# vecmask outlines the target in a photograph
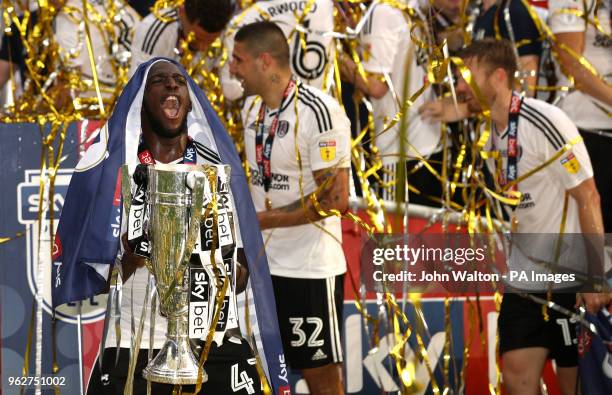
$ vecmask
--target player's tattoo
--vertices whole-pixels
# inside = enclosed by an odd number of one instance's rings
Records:
[[[299,199],[289,204],[278,208],[279,211],[288,212],[292,212],[302,207],[302,203],[301,199]],[[307,199],[307,197],[305,197],[305,202]]]
[[[340,195],[334,186],[334,181],[337,175],[337,173],[331,170],[330,170],[318,175],[316,180],[318,185],[320,186],[317,192],[313,193],[319,205],[324,206],[329,206],[334,202],[338,202],[340,199]],[[278,208],[278,210],[285,212],[291,212],[303,207],[303,206],[309,210],[316,211],[310,202],[312,193],[311,195],[304,196],[304,200],[299,199],[287,205]]]
[[[270,76],[270,78],[271,82],[276,83],[278,83],[280,80],[280,76],[278,74],[274,73]]]

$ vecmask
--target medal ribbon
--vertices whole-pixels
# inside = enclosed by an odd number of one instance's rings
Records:
[[[138,148],[138,156],[140,163],[146,165],[155,164],[156,162],[147,146],[142,137],[141,137]],[[197,156],[195,146],[191,137],[188,137],[187,145],[184,152],[182,161],[178,163],[185,164],[197,164]]]
[[[502,187],[506,184],[515,181],[518,176],[518,126],[520,109],[523,101],[523,97],[513,92],[510,104],[509,113],[508,129],[507,148],[507,159],[506,176],[502,183],[500,183]],[[517,191],[517,184],[515,183],[508,189],[511,191]]]
[[[295,85],[295,81],[292,77],[285,90],[277,113],[274,118],[270,127],[269,132],[264,145],[263,138],[265,127],[264,122],[265,118],[266,106],[263,102],[260,107],[256,125],[256,134],[255,138],[256,148],[256,160],[260,174],[261,174],[265,193],[269,191],[271,180],[271,153],[275,135],[278,127],[280,114],[282,110],[284,102]]]

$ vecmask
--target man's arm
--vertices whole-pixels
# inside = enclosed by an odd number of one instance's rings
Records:
[[[601,101],[609,106],[612,106],[612,86],[611,86],[593,74],[566,50],[562,48],[562,44],[566,46],[577,54],[582,56],[584,50],[585,40],[585,31],[581,32],[564,32],[555,34],[556,40],[555,49],[559,56],[559,60],[562,70],[571,70],[575,81],[576,88],[585,93]]]
[[[581,183],[577,186],[567,191],[570,195],[578,204],[579,218],[582,233],[595,235],[593,234],[603,235],[604,231],[600,202],[600,196],[598,192],[593,178],[591,177]]]
[[[238,248],[237,252],[236,273],[236,294],[243,292],[246,288],[248,284],[249,271],[248,266],[247,259],[243,248]]]
[[[458,102],[456,107],[451,96],[427,102],[421,105],[418,110],[419,114],[424,120],[432,122],[443,122],[447,123],[454,122],[467,118],[471,115],[466,103]]]
[[[587,245],[587,252],[591,246],[589,256],[594,256],[592,260],[588,263],[597,265],[603,248],[603,234],[604,230],[600,204],[600,197],[593,178],[591,177],[581,183],[577,186],[568,190],[569,195],[577,202],[578,208],[579,219],[582,232],[586,237],[587,244],[594,244],[592,246]],[[588,311],[595,314],[602,307],[610,303],[610,294],[606,293],[580,293],[578,297],[577,303],[586,305]],[[603,266],[601,272],[603,274]]]
[[[525,55],[523,56],[519,56],[519,65],[520,69],[523,73],[527,73],[527,77],[525,79],[528,87],[526,93],[528,97],[535,97],[535,90],[531,87],[535,87],[537,85],[538,75],[539,61],[540,57],[537,55]]]
[[[311,195],[315,194],[322,210],[327,211],[334,209],[343,213],[348,210],[349,182],[349,168],[329,168],[312,172],[318,187],[314,193],[304,196],[304,202],[300,199],[288,205],[267,211],[258,212],[257,214],[261,230],[272,228],[295,226],[317,221],[324,218],[316,209],[310,199]]]
[[[366,73],[366,78],[358,72],[358,68],[354,61],[348,56],[343,54],[340,58],[340,68],[342,79],[350,83],[351,83],[365,95],[372,98],[379,99],[383,97],[388,91],[389,87],[384,81],[384,77],[382,74],[372,73]]]

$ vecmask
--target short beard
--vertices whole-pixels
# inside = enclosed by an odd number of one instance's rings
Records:
[[[148,108],[147,104],[143,101],[144,116],[146,117],[151,128],[154,133],[163,138],[173,138],[187,132],[187,117],[186,115],[178,130],[175,131],[166,129],[162,124],[156,115]]]

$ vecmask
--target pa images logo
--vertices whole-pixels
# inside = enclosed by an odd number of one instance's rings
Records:
[[[59,215],[64,204],[64,200],[73,169],[62,169],[58,170],[55,182],[54,194],[51,203],[48,199],[48,193],[44,194],[44,200],[42,205],[44,209],[44,217],[38,222],[40,197],[39,192],[41,178],[39,169],[25,170],[24,180],[17,187],[18,221],[26,227],[26,245],[27,267],[26,273],[28,285],[34,298],[39,284],[42,285],[43,308],[47,313],[52,314],[51,299],[52,272],[51,249],[53,244],[50,240],[50,228],[51,224],[50,209],[52,204],[54,221],[53,220],[54,234],[57,228]],[[88,300],[83,301],[81,307],[81,317],[83,323],[90,323],[98,321],[104,318],[106,302],[106,295],[99,295]],[[56,317],[64,322],[77,323],[77,314],[78,308],[76,304],[66,304],[56,308]],[[38,267],[42,274],[42,279],[38,279]]]

